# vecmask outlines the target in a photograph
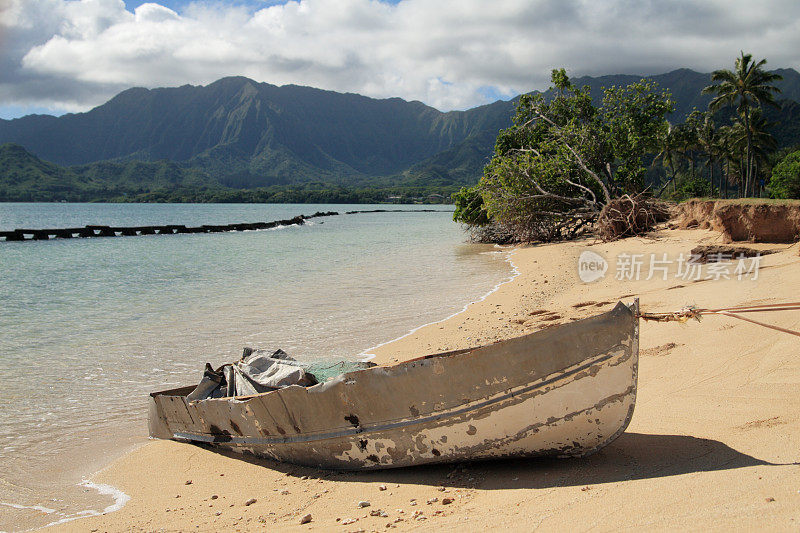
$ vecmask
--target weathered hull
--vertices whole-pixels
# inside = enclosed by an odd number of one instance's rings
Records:
[[[540,455],[579,456],[594,452],[614,440],[627,427],[635,406],[638,359],[638,308],[619,304],[611,312],[475,349],[430,356],[388,367],[378,367],[345,374],[331,381],[308,388],[295,386],[255,396],[186,402],[185,396],[191,388],[152,394],[149,425],[151,437],[209,443],[286,462],[333,469],[380,469],[429,463]]]

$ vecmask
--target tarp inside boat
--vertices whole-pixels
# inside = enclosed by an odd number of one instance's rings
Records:
[[[188,402],[212,398],[247,396],[263,393],[293,385],[308,386],[323,382],[342,373],[373,367],[375,363],[346,361],[303,363],[299,362],[280,349],[274,351],[245,348],[241,359],[235,363],[223,365],[216,370],[207,362],[201,383],[187,396]]]

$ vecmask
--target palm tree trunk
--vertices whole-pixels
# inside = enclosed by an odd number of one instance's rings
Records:
[[[671,177],[661,188],[657,193],[655,196],[656,198],[660,198],[663,193],[670,183],[673,183],[673,193],[674,191],[674,185],[676,173],[674,163],[670,165],[670,167],[672,172],[672,176]]]
[[[674,165],[672,168],[672,173],[671,180],[673,187],[673,193],[675,193],[676,189],[676,181],[677,169]]]
[[[747,144],[746,145],[747,169],[745,188],[745,195],[746,195],[752,179],[752,163],[751,159],[752,151],[752,133],[750,130],[749,107],[745,107],[744,114]]]
[[[746,167],[744,159],[740,156],[739,161],[739,178],[737,183],[738,197],[742,198],[744,194],[745,169]]]
[[[712,194],[712,197],[715,189],[714,186],[714,163],[713,159],[709,157],[709,164],[710,182],[710,186]]]
[[[758,161],[754,156],[753,161],[753,196],[758,196],[756,197],[761,198],[761,184],[758,180]]]

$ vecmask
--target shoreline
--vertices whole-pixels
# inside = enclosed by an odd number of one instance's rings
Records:
[[[113,486],[107,484],[97,483],[87,480],[83,480],[79,486],[94,490],[101,496],[110,496],[115,502],[105,507],[100,511],[89,509],[72,514],[48,524],[35,530],[42,530],[86,518],[104,515],[121,510],[130,499],[130,496]],[[40,506],[25,507],[51,514],[57,511],[50,509],[40,508]],[[100,474],[106,467],[88,477],[94,477]]]
[[[143,240],[67,240],[28,247],[17,246],[9,287],[20,287],[13,304],[25,309],[4,318],[9,331],[7,378],[22,372],[43,382],[53,377],[56,387],[38,387],[28,393],[13,394],[3,410],[11,418],[2,437],[6,476],[0,486],[0,502],[19,504],[22,508],[0,505],[0,530],[15,531],[44,525],[80,511],[103,509],[111,500],[77,484],[119,457],[129,436],[142,443],[146,437],[146,401],[148,392],[199,381],[201,368],[207,360],[216,366],[239,357],[242,346],[281,347],[299,359],[350,358],[376,344],[404,334],[420,324],[447,316],[509,276],[503,255],[477,253],[492,248],[463,245],[463,233],[448,212],[347,216],[292,232],[244,232],[234,237],[209,235],[198,241],[177,237],[174,243]],[[213,209],[211,214],[236,220],[288,218],[285,211],[315,212],[295,207],[254,206],[255,210]],[[53,365],[24,366],[26,346],[33,342],[67,369],[64,379]],[[38,280],[51,278],[59,293],[76,297],[40,300]],[[131,218],[170,214],[126,209],[114,216]],[[63,214],[79,218],[106,214],[106,210],[89,209],[76,213],[65,209]],[[39,504],[59,513],[48,515],[25,507]],[[25,214],[57,216],[42,206]],[[122,258],[111,268],[101,257]],[[364,209],[370,206],[350,206],[336,210]],[[153,219],[150,223],[170,223],[172,219]],[[263,211],[265,216],[252,218],[255,211]],[[29,298],[38,305],[21,305]]]
[[[166,526],[179,529],[257,529],[269,525],[279,530],[300,530],[299,517],[311,512],[314,520],[302,529],[381,529],[387,527],[455,530],[465,527],[488,527],[509,519],[515,524],[540,525],[553,529],[635,527],[664,528],[709,526],[713,529],[758,527],[797,528],[797,517],[800,434],[800,401],[790,392],[800,381],[795,338],[724,317],[710,317],[701,324],[642,323],[639,398],[630,428],[620,439],[588,459],[563,461],[541,460],[494,461],[455,468],[451,465],[356,473],[326,472],[169,441],[151,441],[93,475],[93,482],[113,485],[131,496],[131,501],[118,512],[54,526],[47,531],[76,531],[96,528],[111,531],[148,530]],[[720,235],[706,230],[659,231],[655,238],[635,238],[609,243],[585,241],[516,248],[508,253],[515,274],[477,301],[443,320],[423,325],[398,338],[368,350],[378,364],[390,364],[405,358],[488,343],[606,310],[618,299],[639,297],[645,311],[670,311],[692,302],[704,307],[778,301],[800,288],[798,245],[761,245],[761,249],[781,249],[763,258],[757,280],[616,280],[612,270],[597,283],[583,284],[576,277],[579,251],[590,249],[607,258],[636,251],[678,254],[700,243],[717,244]],[[763,320],[797,330],[800,321],[789,313],[774,313]],[[371,499],[373,509],[383,509],[389,517],[371,516],[354,503]],[[452,505],[422,504],[442,496],[442,491],[455,500]],[[411,519],[415,510],[425,511],[426,523]],[[629,502],[617,513],[606,512],[620,501]]]
[[[125,456],[133,453],[138,449],[149,444],[152,440],[147,437],[135,441],[130,449],[117,455],[122,456],[110,461],[100,468],[85,475],[78,486],[94,489],[101,496],[111,496],[115,501],[101,510],[87,509],[69,515],[40,527],[33,528],[33,530],[43,530],[52,531],[51,528],[78,520],[104,515],[121,510],[132,497],[114,485],[103,483],[96,483],[92,480],[102,475],[118,461]],[[370,352],[404,338],[427,326],[437,324],[450,319],[464,312],[473,304],[483,301],[503,285],[513,281],[520,272],[513,262],[513,254],[519,247],[510,245],[507,249],[480,253],[500,253],[506,256],[502,259],[511,266],[509,277],[499,282],[486,293],[474,300],[467,303],[459,310],[443,318],[417,326],[397,337],[368,348],[356,355],[359,361],[371,361],[376,355]],[[27,508],[38,510],[38,506],[19,506],[15,504],[6,504],[18,508]]]
[[[62,459],[65,466],[49,471],[55,487],[47,493],[51,496],[35,504],[19,503],[7,500],[0,501],[0,509],[6,508],[13,509],[15,513],[34,513],[23,518],[29,525],[24,528],[14,528],[7,531],[34,531],[69,522],[114,511],[120,509],[129,498],[127,494],[109,484],[97,483],[91,481],[115,462],[123,458],[149,442],[146,436],[132,434],[126,427],[120,442],[114,447],[93,443],[80,450],[69,450]]]
[[[95,490],[99,496],[110,496],[115,500],[100,511],[93,509],[87,509],[65,516],[60,519],[42,526],[31,529],[52,531],[51,528],[79,520],[104,515],[121,510],[130,501],[131,496],[114,485],[103,483],[96,483],[92,480],[102,475],[118,461],[125,456],[134,453],[138,449],[149,444],[152,440],[145,436],[134,443],[128,450],[116,455],[122,456],[110,461],[100,468],[85,475],[78,486]],[[506,256],[502,259],[511,266],[509,277],[499,282],[487,292],[478,298],[465,304],[461,309],[443,318],[417,326],[397,337],[368,348],[356,355],[359,361],[371,361],[376,355],[370,352],[404,338],[427,326],[433,325],[444,322],[464,312],[471,306],[484,300],[499,289],[503,285],[513,281],[519,274],[519,270],[513,262],[513,255],[519,246],[501,247],[509,249],[477,253],[500,253]],[[28,508],[38,511],[40,506],[19,506],[15,504],[6,504],[16,508]]]
[[[359,353],[356,357],[360,357],[359,361],[372,361],[378,356],[372,351],[377,351],[381,348],[401,340],[409,336],[426,327],[442,323],[447,321],[467,311],[470,306],[483,301],[494,293],[503,285],[512,282],[519,274],[519,270],[513,261],[513,255],[519,248],[519,246],[510,246],[508,250],[504,251],[484,252],[479,253],[502,253],[506,255],[504,259],[511,267],[511,272],[508,278],[499,282],[490,290],[482,296],[466,304],[459,310],[441,319],[423,324],[415,327],[406,333],[399,336],[366,349]]]

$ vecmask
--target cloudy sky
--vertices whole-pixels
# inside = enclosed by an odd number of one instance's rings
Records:
[[[683,67],[704,71],[731,66],[740,49],[768,58],[770,67],[800,68],[800,1],[682,0],[257,0],[161,0],[151,3],[133,0],[0,0],[0,119],[36,112],[59,113],[88,110],[130,86],[153,87],[206,84],[224,76],[239,75],[278,85],[293,83],[377,97],[398,97],[422,101],[442,110],[463,109],[547,86],[551,67],[566,67],[571,76],[624,73],[648,75]]]

